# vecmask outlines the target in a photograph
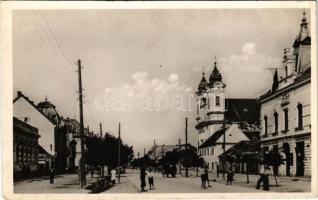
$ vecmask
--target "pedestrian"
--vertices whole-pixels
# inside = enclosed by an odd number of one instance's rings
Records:
[[[205,181],[206,182],[205,176],[204,167],[200,167],[200,171],[199,169],[200,173],[201,179],[201,186],[202,188],[206,188],[205,184],[206,185]]]
[[[54,168],[50,168],[49,172],[50,180],[50,184],[54,184]]]
[[[146,176],[145,166],[141,166],[140,170],[140,174],[141,188],[141,192],[145,192],[147,190],[144,189],[146,185],[146,180],[145,182]]]
[[[211,187],[209,180],[209,175],[208,168],[207,164],[204,169],[204,172],[205,176],[204,174],[205,181],[208,185],[208,187]]]
[[[113,185],[116,183],[116,170],[113,168],[111,171],[111,181]]]
[[[234,176],[234,172],[231,170],[229,170],[227,176],[227,184],[225,185],[232,185],[233,178]]]
[[[258,179],[256,189],[260,189],[260,184],[264,183],[263,184],[263,190],[268,191],[269,191],[269,181],[268,177],[270,172],[269,171],[269,167],[264,165],[265,164],[262,164],[260,170],[260,178]]]
[[[91,178],[93,178],[94,172],[94,168],[92,166],[91,171]]]
[[[263,190],[268,191],[269,191],[269,182],[270,168],[269,166],[265,166],[265,171],[264,172],[265,178],[264,179]]]
[[[148,179],[148,181],[150,189],[150,190],[154,190],[154,171],[151,167],[149,170]]]

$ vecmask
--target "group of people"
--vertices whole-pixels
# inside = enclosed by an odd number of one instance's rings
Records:
[[[146,167],[142,166],[140,169],[140,173],[141,187],[141,192],[145,192],[146,190],[145,191],[146,183],[146,176],[148,177],[148,181],[149,187],[150,190],[154,190],[154,169],[152,168],[148,168],[148,174],[146,171]]]

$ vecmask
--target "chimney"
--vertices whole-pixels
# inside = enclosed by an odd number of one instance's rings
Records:
[[[22,92],[21,91],[17,91],[17,97],[18,97],[22,96]]]
[[[24,121],[25,123],[29,123],[29,118],[28,117],[24,117]]]

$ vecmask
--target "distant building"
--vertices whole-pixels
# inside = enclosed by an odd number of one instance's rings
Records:
[[[36,174],[38,170],[38,150],[39,152],[38,143],[38,139],[40,136],[38,133],[38,129],[30,125],[24,121],[20,120],[13,116],[13,155],[14,175],[14,179],[26,178]]]
[[[298,36],[295,40],[293,46],[292,54],[288,48],[284,49],[284,53],[281,71],[276,71],[274,75],[272,88],[258,99],[260,106],[261,113],[260,117],[261,123],[261,144],[263,151],[273,150],[281,154],[286,163],[277,169],[280,175],[293,176],[311,176],[311,103],[310,99],[311,89],[311,38],[309,34],[307,19],[304,13],[300,27],[300,31]]]
[[[45,169],[49,169],[51,167],[55,166],[54,159],[56,154],[55,147],[55,141],[54,137],[55,127],[54,121],[48,117],[27,97],[18,90],[16,97],[13,102],[13,116],[21,121],[23,121],[32,126],[38,128],[38,134],[41,136],[38,141],[39,145],[44,150],[39,153],[38,164],[39,162],[39,168]]]
[[[256,99],[231,99],[225,97],[225,92],[226,84],[222,82],[222,76],[217,67],[217,63],[215,61],[213,70],[208,81],[206,80],[204,72],[201,82],[199,84],[197,93],[197,123],[195,127],[198,131],[198,143],[199,153],[204,159],[211,171],[216,171],[219,166],[219,155],[237,143],[243,140],[250,140],[250,138],[257,137],[259,130],[259,108]]]
[[[67,143],[67,158],[66,160],[67,164],[67,168],[72,171],[77,168],[79,167],[79,163],[81,156],[81,150],[80,131],[80,126],[79,122],[75,119],[70,119],[68,118],[64,120],[67,130],[66,138],[67,140],[66,145]]]
[[[186,146],[185,144],[180,144],[180,148],[178,144],[176,145],[166,145],[162,144],[164,145],[160,145],[152,146],[152,148],[148,151],[147,155],[148,155],[150,159],[154,160],[158,160],[165,155],[165,153],[170,151],[177,150],[183,150],[187,147]],[[196,151],[196,148],[193,146],[189,144],[188,143],[188,147],[189,151],[191,149],[195,151]]]

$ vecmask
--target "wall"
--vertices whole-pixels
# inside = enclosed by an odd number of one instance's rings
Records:
[[[19,98],[13,105],[13,115],[17,118],[23,121],[24,121],[25,116],[26,117],[30,118],[29,119],[28,125],[29,124],[34,127],[38,128],[38,132],[41,137],[39,139],[39,145],[41,145],[46,151],[52,155],[55,155],[54,131],[54,127],[55,127],[50,121],[37,110],[28,102],[23,98]],[[52,149],[51,147],[50,145],[52,145]]]

